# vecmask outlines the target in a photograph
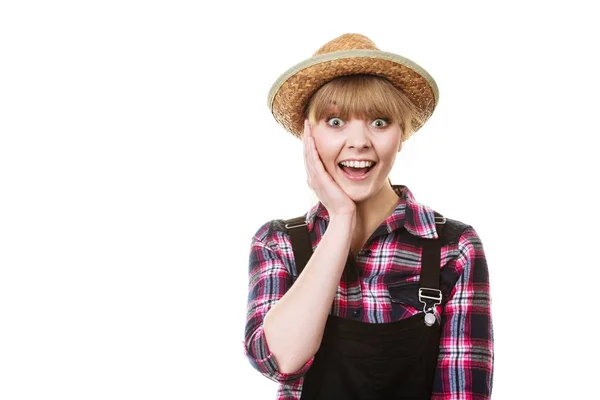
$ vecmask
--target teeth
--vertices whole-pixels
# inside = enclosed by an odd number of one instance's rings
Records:
[[[347,167],[356,168],[360,168],[371,167],[374,163],[370,161],[344,161],[340,163],[340,164]]]

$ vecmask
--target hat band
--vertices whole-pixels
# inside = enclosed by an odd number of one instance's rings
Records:
[[[317,64],[341,59],[352,58],[370,58],[388,60],[402,65],[414,71],[426,80],[433,92],[436,105],[438,101],[439,94],[437,85],[429,73],[419,65],[408,59],[399,55],[393,53],[376,50],[341,50],[327,53],[312,57],[295,65],[282,74],[273,85],[268,95],[268,102],[267,106],[271,109],[276,93],[287,80],[301,70]]]

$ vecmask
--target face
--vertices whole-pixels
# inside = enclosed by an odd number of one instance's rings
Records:
[[[315,139],[318,151],[322,161],[327,171],[352,200],[358,203],[368,199],[377,194],[387,182],[387,178],[393,166],[397,154],[401,148],[401,129],[398,123],[390,123],[387,119],[381,118],[370,120],[353,118],[346,120],[336,117],[326,117],[313,126],[311,131]],[[368,170],[351,167],[362,166],[355,164],[348,165],[346,161],[367,160],[374,163]]]

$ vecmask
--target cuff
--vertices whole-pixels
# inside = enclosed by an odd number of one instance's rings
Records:
[[[249,341],[244,345],[245,354],[254,368],[267,377],[279,383],[297,380],[306,374],[313,362],[314,356],[309,359],[300,369],[292,373],[281,373],[273,355],[268,347],[262,326],[260,326]]]

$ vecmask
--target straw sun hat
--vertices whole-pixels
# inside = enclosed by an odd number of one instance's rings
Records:
[[[301,138],[305,117],[305,107],[312,95],[326,83],[340,76],[359,74],[370,74],[386,78],[397,88],[406,95],[422,113],[424,122],[431,116],[438,102],[438,88],[433,78],[421,67],[412,61],[399,55],[379,50],[369,38],[360,34],[348,33],[335,38],[318,49],[312,57],[295,65],[285,72],[275,81],[268,94],[268,106],[277,122],[294,135]],[[414,130],[418,130],[421,126],[415,123]]]

